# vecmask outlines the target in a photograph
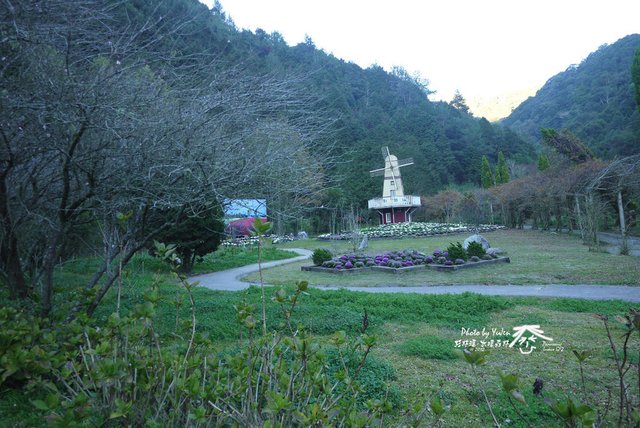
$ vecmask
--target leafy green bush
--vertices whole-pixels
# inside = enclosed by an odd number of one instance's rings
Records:
[[[387,382],[396,379],[395,371],[391,365],[384,361],[374,357],[368,356],[358,374],[358,385],[360,390],[357,399],[358,404],[364,404],[367,400],[378,399],[383,399],[386,395],[388,403],[397,408],[401,403],[400,393],[397,388],[389,388]],[[341,354],[338,349],[333,349],[329,348],[326,353],[328,368],[328,375],[334,382],[343,374],[345,366],[350,372],[355,373],[360,363],[360,357],[354,353]]]
[[[71,348],[74,341],[64,337],[67,333],[76,327],[75,323],[68,324],[63,328],[57,330],[48,328],[45,322],[39,317],[8,307],[0,308],[0,357],[0,386],[7,385],[15,387],[19,387],[29,382],[37,380],[50,374],[52,370],[56,369],[62,366],[66,360],[65,348],[59,343],[67,344]]]
[[[460,242],[458,242],[455,244],[451,243],[447,248],[448,256],[447,258],[452,261],[457,259],[461,259],[465,261],[468,259],[467,253]]]
[[[317,248],[319,249],[315,249],[312,255],[312,259],[315,266],[319,266],[323,263],[331,260],[333,256],[331,252],[329,250],[321,248]]]
[[[466,251],[468,256],[471,257],[475,256],[480,258],[481,257],[486,254],[486,252],[483,247],[481,243],[474,241],[473,241],[469,243],[469,244]]]

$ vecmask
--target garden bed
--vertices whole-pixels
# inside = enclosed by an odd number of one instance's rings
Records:
[[[430,223],[415,222],[411,223],[403,223],[389,224],[372,227],[366,227],[359,230],[357,234],[365,235],[370,239],[397,239],[409,237],[415,237],[434,236],[461,233],[479,233],[498,230],[505,229],[505,226],[495,225],[478,225],[439,223]],[[352,239],[353,233],[341,233],[339,234],[324,234],[317,237],[318,240],[347,240]]]
[[[410,266],[400,267],[395,268],[386,266],[369,266],[345,269],[338,269],[319,266],[301,266],[302,271],[326,273],[345,275],[374,271],[395,274],[400,274],[410,272],[419,271],[427,269],[442,271],[453,271],[461,269],[490,264],[503,263],[510,263],[510,257],[498,257],[498,258],[487,260],[481,260],[474,262],[467,262],[463,264],[453,265],[448,265],[433,263]]]

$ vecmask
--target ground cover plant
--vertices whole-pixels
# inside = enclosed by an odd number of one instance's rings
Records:
[[[409,272],[403,274],[401,279],[374,272],[358,273],[346,276],[319,272],[301,272],[299,268],[310,263],[300,262],[269,269],[264,272],[264,279],[267,284],[292,285],[298,280],[307,280],[311,285],[326,286],[366,286],[397,285],[408,286],[436,284],[558,284],[640,284],[640,262],[638,258],[589,251],[588,247],[582,244],[578,236],[548,232],[515,230],[501,230],[482,234],[490,241],[492,246],[507,249],[512,263],[501,265],[499,270],[492,266],[480,266],[473,269],[463,269],[454,273],[435,271]],[[451,242],[464,241],[468,234],[461,234],[396,240],[370,240],[367,252],[373,254],[393,250],[400,246],[429,254],[435,249],[446,249]],[[347,254],[350,250],[344,241],[328,241],[323,245],[334,254]],[[319,241],[307,240],[285,245],[279,248],[295,247],[315,249],[319,246]],[[247,275],[246,281],[257,282],[257,274]]]

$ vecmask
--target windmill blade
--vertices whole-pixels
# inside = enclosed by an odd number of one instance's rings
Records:
[[[398,167],[408,166],[409,165],[413,165],[414,163],[413,158],[405,158],[407,159],[399,160],[398,163]]]
[[[385,168],[381,168],[383,169],[379,169],[370,171],[370,176],[372,177],[379,176],[383,176],[385,173]]]
[[[384,146],[383,148],[382,146],[382,154],[384,159],[386,160],[390,155],[389,149],[388,146]]]

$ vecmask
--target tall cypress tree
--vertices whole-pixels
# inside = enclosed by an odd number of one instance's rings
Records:
[[[503,153],[500,151],[498,155],[498,163],[496,167],[495,179],[496,185],[498,185],[506,183],[510,180],[510,176]]]
[[[485,156],[482,157],[481,172],[481,183],[482,187],[486,189],[492,187],[494,184],[494,179],[489,162],[488,158]]]

